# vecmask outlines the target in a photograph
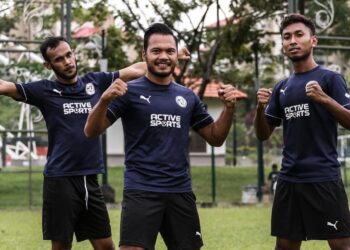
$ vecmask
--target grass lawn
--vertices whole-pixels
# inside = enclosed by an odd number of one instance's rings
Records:
[[[214,208],[199,208],[202,228],[202,233],[205,245],[203,250],[233,250],[237,249],[258,250],[270,250],[274,248],[274,238],[270,236],[270,222],[271,204],[262,204],[250,206],[230,206],[241,201],[242,187],[250,184],[255,185],[257,181],[257,172],[256,167],[221,167],[216,169],[216,200],[219,206]],[[0,249],[30,250],[49,249],[50,243],[41,239],[41,220],[42,172],[42,168],[36,167],[30,176],[24,168],[7,167],[0,172]],[[193,187],[199,203],[212,202],[211,167],[193,167],[191,171],[193,179]],[[116,190],[116,202],[121,202],[123,180],[123,167],[109,168],[109,184]],[[110,212],[114,243],[118,243],[119,237],[119,222],[120,210],[114,207]],[[330,249],[325,241],[308,241],[303,244],[302,250],[316,250]],[[92,249],[87,241],[80,243],[75,243],[73,249]],[[160,238],[156,245],[156,250],[166,250],[164,244]],[[28,210],[30,199],[32,203],[32,209]],[[350,193],[349,186],[346,193]],[[28,179],[32,180],[31,184]]]
[[[30,177],[27,171],[29,169],[22,167],[7,167],[0,172],[0,209],[9,208],[28,208],[31,200],[32,202],[32,207],[41,207],[42,200],[42,183],[43,177],[41,168],[36,167]],[[220,167],[215,170],[216,176],[216,195],[215,200],[220,203],[226,203],[235,204],[239,203],[241,199],[242,187],[248,185],[255,185],[257,182],[257,170],[253,167]],[[193,180],[193,188],[196,194],[198,203],[212,202],[211,167],[192,167],[191,172]],[[108,175],[108,183],[116,190],[116,202],[120,202],[122,198],[123,176],[123,168],[118,167],[109,168]],[[31,188],[29,183],[29,177],[32,181]]]
[[[274,238],[269,235],[270,231],[270,217],[271,205],[259,205],[255,206],[248,206],[225,208],[199,208],[202,228],[202,233],[205,245],[202,249],[207,250],[270,250],[274,248]],[[32,250],[49,249],[51,244],[47,241],[43,241],[41,237],[41,211],[36,209],[34,210],[6,210],[0,210],[0,249],[5,250]],[[110,209],[110,213],[114,243],[118,243],[119,237],[119,223],[120,209]],[[303,243],[303,250],[324,250],[329,248],[325,241],[308,241]],[[74,243],[73,249],[82,249],[80,250],[92,249],[87,241],[80,243]],[[164,250],[166,249],[161,238],[158,238],[156,250]]]

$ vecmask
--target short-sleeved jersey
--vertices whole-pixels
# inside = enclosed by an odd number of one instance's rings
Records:
[[[283,151],[282,166],[279,177],[284,180],[294,182],[319,182],[336,180],[340,178],[340,165],[338,161],[337,146],[337,122],[332,115],[323,105],[313,101],[306,94],[305,89],[306,85],[309,81],[314,80],[318,82],[324,92],[345,108],[350,109],[350,98],[344,78],[339,74],[319,66],[310,71],[302,73],[294,73],[287,79],[280,81],[274,88],[269,102],[265,112],[268,123],[274,126],[278,126],[283,122],[283,130],[284,144]]]
[[[188,151],[189,131],[191,127],[195,130],[202,128],[213,122],[212,118],[207,112],[204,105],[194,93],[193,91],[174,82],[172,82],[167,86],[155,84],[145,77],[140,78],[128,83],[128,91],[124,96],[114,99],[111,103],[107,112],[107,116],[112,123],[121,116],[124,131],[125,143],[125,159],[124,190],[132,189],[156,192],[187,192],[192,190],[191,181],[189,173]]]
[[[48,152],[44,175],[48,177],[59,176],[65,176],[86,175],[102,173],[104,169],[101,146],[99,138],[88,139],[84,134],[84,128],[87,117],[92,108],[97,102],[104,91],[115,79],[119,77],[119,72],[107,73],[100,72],[96,73],[89,73],[78,78],[78,81],[74,84],[63,84],[57,81],[43,80],[21,84],[16,84],[17,90],[24,97],[20,101],[33,105],[39,108],[45,120],[48,133]]]

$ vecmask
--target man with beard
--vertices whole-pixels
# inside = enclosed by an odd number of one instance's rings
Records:
[[[144,75],[146,71],[145,63],[138,63],[118,71],[109,73],[105,72],[90,73],[78,77],[76,59],[74,54],[68,42],[62,37],[49,37],[42,44],[40,49],[44,60],[45,67],[55,72],[57,80],[43,80],[21,84],[0,80],[0,94],[5,95],[38,107],[43,114],[48,131],[48,150],[47,161],[44,172],[43,197],[43,239],[52,241],[52,249],[70,249],[74,232],[78,241],[89,239],[95,249],[115,249],[112,240],[109,218],[102,193],[97,180],[97,175],[104,172],[101,146],[99,138],[90,139],[86,138],[83,131],[86,119],[90,111],[104,91],[116,79],[130,80]]]
[[[189,130],[190,126],[201,135],[210,145],[219,146],[225,141],[231,125],[236,100],[233,85],[221,85],[219,98],[224,102],[223,111],[215,123],[212,118],[207,112],[203,104],[192,90],[173,82],[172,75],[178,57],[177,50],[177,39],[166,25],[159,23],[155,23],[146,30],[144,37],[144,46],[143,57],[146,62],[148,71],[145,76],[118,87],[110,86],[102,96],[89,115],[85,128],[85,132],[88,137],[97,136],[119,118],[121,118],[125,137],[126,167],[124,178],[124,190],[121,216],[120,239],[119,245],[122,250],[129,250],[154,249],[158,231],[162,236],[168,249],[199,249],[203,245],[198,214],[195,201],[195,196],[192,191],[187,155]]]
[[[317,45],[314,23],[310,19],[298,14],[290,14],[282,20],[280,30],[282,41],[283,52],[292,62],[294,71],[288,78],[281,81],[272,90],[264,88],[259,89],[257,93],[257,108],[255,120],[255,126],[256,134],[259,140],[267,140],[277,125],[283,124],[283,133],[284,143],[282,165],[277,184],[272,212],[271,232],[276,238],[276,249],[284,249],[293,250],[300,249],[302,241],[312,239],[327,240],[331,249],[350,249],[350,215],[348,207],[348,201],[341,178],[340,165],[337,159],[337,123],[350,130],[350,100],[346,82],[341,75],[317,65],[313,57],[313,50]]]

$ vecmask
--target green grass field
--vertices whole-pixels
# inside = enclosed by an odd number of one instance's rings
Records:
[[[216,169],[216,199],[218,206],[213,208],[199,208],[203,237],[205,245],[202,249],[207,250],[233,250],[237,249],[256,250],[270,250],[274,248],[274,238],[270,236],[270,223],[271,203],[246,206],[240,206],[234,205],[240,203],[243,186],[256,184],[257,172],[255,167],[221,167]],[[50,249],[50,243],[42,240],[41,231],[41,221],[42,169],[35,167],[31,177],[27,173],[23,173],[24,168],[5,168],[0,173],[0,249],[25,250]],[[211,171],[210,167],[192,167],[193,185],[199,204],[210,203],[212,200]],[[117,204],[121,201],[123,167],[109,168],[109,184],[115,188]],[[117,244],[119,239],[119,222],[120,210],[112,207],[110,214],[114,242]],[[302,250],[317,250],[330,249],[325,241],[309,241],[303,243]],[[92,249],[88,242],[74,243],[73,249]],[[162,240],[158,238],[156,250],[166,250]],[[32,209],[28,210],[30,198],[32,202]],[[28,189],[33,189],[30,197]],[[31,187],[29,183],[29,177],[32,181]],[[346,191],[349,193],[349,186]]]
[[[208,250],[272,250],[274,247],[274,238],[269,235],[270,231],[270,217],[271,205],[246,206],[226,208],[200,208],[199,212],[201,220],[202,233],[205,246],[201,249]],[[49,249],[51,244],[47,241],[43,241],[41,235],[41,210],[0,210],[0,250],[30,250]],[[119,236],[119,223],[120,209],[110,209],[111,222],[114,242],[118,244]],[[302,249],[307,250],[321,250],[329,249],[325,241],[309,241],[303,243]],[[79,249],[83,250],[92,249],[87,241],[79,243],[74,243],[73,249]],[[156,250],[166,250],[162,239],[158,239]]]
[[[42,185],[43,176],[41,168],[34,168],[31,177],[25,172],[26,168],[20,167],[7,167],[0,172],[0,209],[9,208],[22,208],[29,207],[29,201],[32,200],[32,207],[41,207]],[[257,172],[256,168],[250,167],[221,167],[216,169],[216,195],[215,200],[220,203],[236,204],[240,202],[241,198],[242,187],[248,185],[255,185],[257,182]],[[211,167],[193,167],[191,171],[193,179],[193,188],[196,194],[198,203],[207,203],[212,201]],[[116,202],[120,202],[122,198],[123,176],[123,168],[119,167],[109,168],[108,175],[108,182],[116,190]],[[31,188],[31,196],[29,190],[29,177],[32,181]]]

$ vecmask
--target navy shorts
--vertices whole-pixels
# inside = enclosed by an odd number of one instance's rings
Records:
[[[89,239],[99,239],[111,237],[111,231],[110,222],[107,209],[104,200],[103,195],[97,180],[97,175],[91,175],[89,176],[50,177],[44,177],[43,192],[43,203],[42,222],[43,236],[44,240],[50,240],[71,243],[73,239],[74,232],[77,240],[78,241]]]
[[[271,234],[279,238],[298,241],[304,240],[315,239],[323,240],[341,238],[350,236],[350,216],[347,196],[343,184],[341,180],[336,181],[312,183],[294,183],[285,181],[278,179],[272,212]]]
[[[123,245],[143,247],[148,250],[154,250],[158,232],[160,232],[166,245],[169,250],[181,249],[182,250],[194,250],[199,249],[203,244],[198,213],[193,192],[183,193],[158,193],[134,190],[126,190],[124,194],[122,205],[120,236],[119,246]]]

